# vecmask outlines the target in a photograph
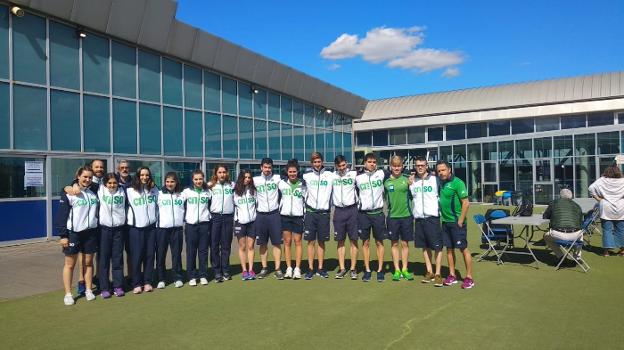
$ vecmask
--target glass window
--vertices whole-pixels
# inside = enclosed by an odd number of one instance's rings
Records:
[[[266,91],[259,89],[257,89],[258,93],[254,93],[254,117],[262,119],[266,119],[266,115],[267,111],[266,112],[267,104],[267,98]]]
[[[13,42],[13,78],[18,81],[42,84],[46,84],[46,23],[44,18],[27,13],[22,17],[12,16]]]
[[[334,116],[333,118],[333,113],[325,113],[325,128],[329,129],[333,129],[334,125],[333,124]]]
[[[9,16],[8,7],[0,5],[0,78],[8,79],[9,75],[9,48],[8,41],[9,43],[8,35],[9,31],[8,28],[9,20]]]
[[[282,159],[287,160],[293,158],[293,130],[291,125],[285,124],[281,124],[282,144]]]
[[[343,143],[344,155],[348,162],[352,162],[353,161],[352,156],[352,134],[350,133],[344,133],[343,136]]]
[[[624,124],[624,113],[618,113],[618,123],[620,124]]]
[[[619,134],[616,130],[615,132],[597,133],[598,147],[598,154],[620,154],[619,139]]]
[[[110,152],[110,107],[109,98],[87,95],[83,95],[83,107],[84,149],[85,152]]]
[[[575,152],[575,156],[595,155],[595,134],[591,133],[593,134],[575,135],[574,134]]]
[[[239,107],[239,114],[243,116],[252,116],[252,93],[251,86],[240,82],[238,82]],[[241,149],[242,151],[242,146]]]
[[[480,161],[481,159],[481,144],[469,144],[467,145],[468,155],[468,160],[471,161]]]
[[[335,134],[334,132],[335,151],[335,155],[343,155],[344,153],[342,146],[343,148],[343,133],[337,132]],[[328,159],[331,161],[333,161],[333,159]]]
[[[283,122],[292,123],[293,121],[292,104],[292,100],[291,99],[284,96],[282,96],[281,99],[281,121]]]
[[[503,120],[501,121],[494,121],[488,122],[489,134],[489,136],[510,135],[510,121],[508,120]]]
[[[237,84],[235,80],[230,79],[223,77],[222,80],[222,89],[223,95],[222,93],[223,111],[225,113],[234,114],[238,114],[237,101]]]
[[[315,126],[314,115],[314,110],[313,106],[306,104],[305,103],[304,107],[305,125],[311,127]]]
[[[113,95],[131,98],[135,98],[136,94],[136,49],[113,41],[111,46],[112,66],[112,83]]]
[[[556,192],[557,196],[562,188],[567,188],[574,192],[573,164],[571,156],[564,158],[554,158],[553,161],[554,181]]]
[[[483,160],[497,160],[497,154],[498,156],[497,150],[497,146],[496,142],[491,142],[489,143],[484,143],[482,144],[483,148]]]
[[[343,131],[344,119],[344,118],[341,114],[335,113],[334,114],[334,130],[339,132]],[[403,134],[405,134],[405,128],[403,128]]]
[[[160,102],[160,57],[156,55],[140,50],[138,52],[138,57],[139,91],[139,98],[143,100],[158,102]]]
[[[326,153],[325,152],[325,134],[324,130],[320,129],[315,129],[315,147],[316,145],[315,151],[319,152],[322,154]],[[308,150],[307,154],[309,154],[313,151],[312,150]],[[387,137],[387,132],[386,135]]]
[[[389,132],[390,145],[401,145],[406,144],[406,132],[404,128],[400,129],[390,129]]]
[[[113,99],[113,149],[115,153],[122,153],[137,154],[137,137],[136,133],[137,129],[136,110],[136,106],[134,102],[130,102],[123,100]]]
[[[221,110],[220,80],[220,76],[210,72],[204,71],[204,110],[215,111],[220,112]]]
[[[139,108],[139,112],[140,152],[142,154],[161,154],[161,129],[160,106],[156,105],[140,103]]]
[[[534,118],[524,118],[520,119],[516,119],[512,120],[512,134],[516,134],[533,133],[534,131]]]
[[[606,111],[602,112],[598,112],[590,113],[588,115],[588,126],[592,126],[613,125],[614,123],[614,115],[613,111]]]
[[[325,160],[330,162],[334,159],[335,155],[334,144],[333,136],[333,132],[329,131],[326,131],[325,134],[325,155],[324,153]]]
[[[221,117],[219,114],[205,113],[205,151],[206,157],[222,158],[221,147]]]
[[[13,90],[13,96],[14,102],[13,106],[14,124],[14,148],[26,150],[47,150],[47,111],[46,90],[38,88],[14,85]]]
[[[182,67],[181,63],[162,57],[162,87],[163,103],[182,106]]]
[[[466,145],[461,144],[463,145],[454,145],[453,148],[453,162],[464,162],[467,160],[466,157],[467,156],[466,151]]]
[[[75,27],[70,27],[50,20],[49,25],[49,40],[50,62],[50,85],[74,89],[79,89],[79,42]]]
[[[446,140],[461,140],[466,138],[465,133],[465,124],[458,124],[454,125],[448,125],[446,128]]]
[[[275,93],[269,92],[268,97],[269,101],[268,102],[268,116],[270,120],[279,121],[280,119],[280,95],[279,95]]]
[[[467,133],[467,138],[478,138],[487,137],[487,123],[470,123],[466,125]]]
[[[202,114],[201,112],[186,110],[185,113],[185,148],[186,156],[198,157],[202,157],[202,145],[203,141],[202,124]]]
[[[371,146],[372,144],[372,132],[368,131],[364,132],[356,132],[356,142],[357,146]]]
[[[298,100],[294,100],[293,103],[293,123],[300,125],[304,125],[303,110],[303,104],[302,102]],[[624,122],[624,115],[622,118],[623,124]]]
[[[55,197],[60,196],[63,191],[63,188],[69,184],[74,180],[76,170],[82,166],[90,164],[92,160],[83,158],[81,159],[71,158],[67,159],[59,158],[51,158],[51,195]],[[106,163],[105,168],[106,170]]]
[[[237,117],[223,116],[223,158],[238,158],[238,126]],[[225,103],[224,106],[225,109]]]
[[[515,176],[514,160],[509,159],[499,161],[499,189],[507,191],[514,190],[515,186],[514,180]]]
[[[253,159],[253,149],[254,145],[253,138],[253,120],[245,118],[239,118],[239,132],[240,158],[247,159]]]
[[[293,136],[294,142],[294,153],[293,157],[301,161],[305,160],[305,150],[304,127],[300,126],[294,126],[293,130],[294,138]]]
[[[440,160],[444,160],[448,162],[451,162],[452,160],[452,146],[441,146],[439,149],[439,154]]]
[[[499,142],[499,155],[498,159],[500,160],[504,160],[513,159],[514,157],[514,142],[512,141],[507,141],[503,142]]]
[[[269,156],[273,159],[281,159],[281,148],[280,131],[280,127],[279,123],[270,122],[268,128],[269,126]]]
[[[308,155],[315,150],[315,139],[314,130],[311,128],[306,127],[305,130],[305,144],[304,157],[301,159],[305,161],[308,159]]]
[[[0,149],[6,149],[10,148],[10,129],[9,106],[9,85],[5,83],[0,83]],[[0,13],[2,13],[2,7],[0,7]]]
[[[544,138],[542,138],[534,139],[534,157],[537,158],[546,158],[551,157],[552,151],[552,138],[548,137]]]
[[[387,146],[388,144],[388,130],[377,130],[373,131],[373,146]],[[318,140],[317,143],[318,145]]]
[[[519,159],[529,159],[533,158],[532,140],[530,139],[526,139],[528,140],[517,140],[516,143],[516,158]]]
[[[411,128],[407,128],[407,143],[410,144],[415,144],[424,143],[426,142],[425,137],[425,128],[423,127],[409,127]],[[346,122],[350,125],[350,120]]]
[[[164,172],[162,172],[166,174],[172,171],[177,173],[180,183],[183,188],[192,186],[192,172],[197,169],[201,169],[201,166],[199,162],[164,162]]]
[[[87,91],[108,94],[109,92],[109,40],[89,33],[87,37],[82,40],[83,79],[83,88]]]
[[[42,197],[46,195],[45,190],[45,186],[35,187],[24,187],[25,163],[27,161],[42,161],[45,170],[45,159],[41,158],[29,158],[7,157],[2,156],[0,159],[0,198],[14,198],[37,197]]]
[[[442,141],[443,139],[443,127],[429,127],[428,130],[428,142],[435,141]]]
[[[577,157],[574,159],[576,175],[575,182],[575,196],[577,197],[584,198],[589,197],[588,188],[596,179],[596,161],[595,157],[591,156],[589,157]]]
[[[554,137],[554,157],[569,157],[573,155],[572,138],[571,134],[566,136],[560,136]]]
[[[582,128],[586,126],[586,118],[585,114],[581,114],[583,115],[577,115],[561,116],[561,129],[580,128]]]
[[[559,117],[557,116],[555,117],[544,117],[536,118],[535,120],[535,124],[536,132],[540,132],[554,130],[558,130],[559,128]]]
[[[50,113],[51,135],[51,150],[80,151],[81,147],[80,122],[80,98],[79,94],[53,90],[50,91]]]
[[[484,162],[483,165],[484,177],[484,181],[487,182],[497,182],[497,178],[496,174],[497,170],[497,163],[495,162]]]
[[[352,118],[349,117],[345,115],[344,117],[345,121],[343,125],[343,131],[348,131],[348,132],[352,131]],[[410,136],[408,131],[408,133],[408,141],[409,143],[409,138]],[[422,131],[424,135],[424,127]]]
[[[163,107],[163,149],[165,155],[172,155],[183,156],[183,118],[181,109],[168,107]],[[200,134],[202,129],[201,122],[201,113],[200,118],[199,128]],[[201,139],[199,142],[200,155],[201,157]],[[188,112],[187,114],[187,126],[188,124]],[[187,127],[187,132],[189,131]]]
[[[261,159],[267,156],[267,122],[262,120],[254,120],[255,138],[255,159]]]
[[[201,104],[202,88],[202,74],[200,69],[190,66],[184,64],[184,103],[185,107],[200,109],[202,108]]]

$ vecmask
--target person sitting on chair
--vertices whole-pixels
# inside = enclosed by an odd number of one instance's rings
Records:
[[[543,219],[550,219],[550,230],[544,234],[544,239],[547,245],[560,260],[563,257],[564,253],[559,245],[554,242],[557,240],[565,240],[572,241],[581,237],[583,233],[582,228],[583,215],[580,206],[572,200],[573,194],[569,189],[565,188],[560,190],[560,198],[556,199],[549,204],[546,210],[543,214]],[[579,259],[581,254],[580,250],[576,253],[575,258]],[[567,261],[563,263],[567,265],[572,265],[573,261]]]

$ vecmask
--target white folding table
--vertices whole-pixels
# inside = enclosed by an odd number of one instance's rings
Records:
[[[536,264],[535,268],[539,268],[539,261],[531,248],[529,240],[529,231],[532,237],[535,226],[538,227],[549,223],[549,219],[544,219],[541,214],[534,214],[531,216],[513,216],[497,219],[490,221],[494,224],[517,225],[524,226],[520,234],[515,238],[519,238],[525,241],[525,249],[528,251],[507,250],[509,246],[505,246],[501,253],[501,259],[504,254],[509,254],[528,255],[532,256]],[[514,249],[518,249],[519,247],[514,245]]]

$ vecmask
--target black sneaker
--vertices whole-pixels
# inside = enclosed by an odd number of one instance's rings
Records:
[[[223,279],[226,280],[232,280],[232,278],[230,274],[226,273],[223,275]]]
[[[255,276],[259,279],[263,279],[266,278],[269,273],[269,270],[266,268],[262,268],[261,271]]]
[[[329,274],[323,269],[319,269],[316,274],[317,275],[323,278],[329,278]]]
[[[377,272],[377,281],[379,282],[383,282],[385,279],[385,274],[382,270],[381,272]]]
[[[276,279],[280,280],[283,280],[284,279],[284,275],[281,270],[277,270],[274,272]]]
[[[347,273],[347,271],[346,269],[342,269],[338,271],[335,276],[335,279],[343,279]]]
[[[221,275],[215,275],[215,281],[218,283],[220,283],[224,281],[224,277]]]
[[[365,282],[369,282],[371,279],[371,275],[372,275],[371,271],[365,271],[363,274],[362,281]]]

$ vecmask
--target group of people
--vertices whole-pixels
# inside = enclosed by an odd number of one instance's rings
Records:
[[[104,173],[104,164],[100,159],[77,169],[74,183],[64,189],[56,219],[56,225],[65,257],[63,272],[66,306],[76,302],[71,291],[73,271],[76,265],[80,266],[79,292],[89,301],[96,298],[93,292],[94,259],[97,255],[99,288],[102,298],[124,295],[123,251],[125,246],[132,293],[152,292],[154,281],[158,289],[167,287],[165,262],[168,250],[171,255],[174,287],[183,287],[185,276],[189,286],[208,285],[208,253],[216,282],[231,280],[229,259],[233,235],[237,239],[243,280],[265,279],[271,272],[268,262],[268,242],[272,243],[273,275],[280,280],[286,278],[311,280],[315,276],[330,277],[324,266],[326,243],[330,238],[330,212],[333,207],[334,238],[337,242],[339,269],[334,277],[358,279],[356,268],[360,240],[364,264],[362,280],[368,282],[372,279],[370,244],[371,230],[377,255],[376,280],[384,281],[384,241],[390,239],[394,271],[391,278],[395,281],[415,279],[408,269],[409,242],[414,241],[417,248],[422,248],[426,269],[422,282],[449,286],[458,283],[455,268],[455,248],[462,253],[466,268],[462,288],[473,288],[471,255],[467,247],[466,218],[469,203],[465,183],[452,175],[451,166],[444,160],[436,164],[437,177],[429,173],[426,159],[417,157],[415,174],[406,177],[402,158],[396,155],[390,159],[390,171],[378,169],[376,156],[372,153],[365,155],[363,171],[349,170],[345,156],[335,157],[333,172],[324,168],[322,155],[315,151],[310,157],[311,168],[301,176],[297,159],[288,161],[283,176],[273,173],[273,162],[269,157],[261,160],[260,175],[254,177],[250,170],[242,170],[235,183],[231,182],[228,167],[222,163],[216,166],[209,180],[200,169],[192,172],[192,186],[183,190],[176,172],[166,173],[162,188],[157,188],[149,167],[139,167],[134,176],[130,176],[127,161],[119,162],[118,173]],[[449,274],[444,280],[441,275],[442,247],[447,249]],[[254,269],[255,245],[259,245],[261,268],[257,275]],[[307,271],[302,273],[303,239],[307,242]],[[345,262],[347,236],[350,242],[350,265],[348,271]],[[186,244],[186,277],[182,269],[182,245]],[[282,246],[287,270],[282,271]],[[384,216],[384,202],[388,208],[388,214]],[[294,265],[291,246],[294,241]],[[109,279],[112,273],[112,290]]]

